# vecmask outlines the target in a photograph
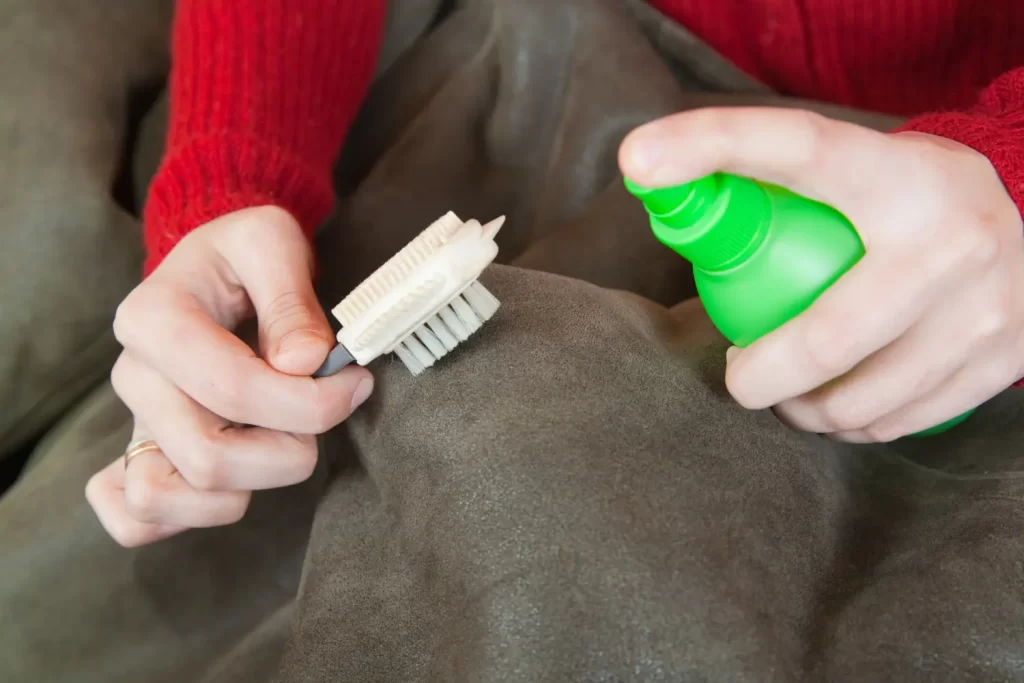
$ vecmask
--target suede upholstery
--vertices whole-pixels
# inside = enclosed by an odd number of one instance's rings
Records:
[[[30,469],[0,504],[0,679],[20,683],[200,682],[235,683],[634,681],[814,681],[928,683],[1024,681],[1024,432],[1019,394],[1007,391],[947,436],[860,448],[789,431],[768,412],[745,412],[722,387],[724,343],[699,308],[685,263],[653,241],[641,208],[624,191],[614,163],[620,138],[639,122],[706,103],[807,106],[879,128],[894,125],[886,117],[782,99],[738,73],[704,46],[635,3],[612,0],[476,0],[436,17],[420,3],[396,3],[390,25],[393,60],[379,77],[338,166],[339,209],[320,234],[323,302],[328,307],[444,210],[484,220],[507,213],[500,260],[484,277],[504,305],[492,322],[432,370],[415,379],[393,358],[376,361],[377,391],[350,421],[323,438],[319,471],[304,485],[256,495],[251,513],[236,527],[191,533],[142,550],[122,550],[106,538],[81,495],[87,476],[120,454],[130,435],[129,417],[102,378],[116,350],[103,334],[139,260],[132,221],[109,203],[109,186],[120,121],[113,115],[135,71],[158,70],[164,57],[151,30],[164,8],[132,9],[133,23],[86,70],[97,79],[68,84],[66,71],[3,76],[4,122],[35,142],[23,149],[0,134],[0,189],[23,188],[5,203],[0,295],[5,311],[0,338],[23,354],[0,362],[3,449],[62,412],[63,417],[36,448]],[[158,106],[142,132],[133,173],[142,187],[158,159],[163,115]],[[34,0],[16,0],[21,13],[71,11]],[[91,380],[96,388],[72,409],[70,400]],[[83,355],[91,339],[103,337],[95,357]],[[0,49],[11,49],[14,31],[3,29]],[[85,40],[72,31],[52,40]]]

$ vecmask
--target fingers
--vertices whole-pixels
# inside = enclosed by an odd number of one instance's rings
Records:
[[[126,468],[125,457],[121,456],[103,469],[92,476],[86,486],[85,492],[86,498],[105,530],[116,542],[125,547],[137,547],[161,540],[185,531],[187,527],[170,524],[151,523],[137,518],[129,511],[125,493],[125,480]],[[148,438],[143,430],[136,426],[131,444]]]
[[[124,488],[125,467],[123,458],[119,458],[89,479],[85,492],[86,498],[106,532],[122,547],[137,547],[163,540],[188,529],[180,526],[153,524],[136,519],[128,510]]]
[[[310,377],[290,376],[277,371],[261,359],[232,333],[217,325],[188,293],[155,286],[138,288],[119,306],[114,327],[116,336],[125,349],[142,362],[157,370],[168,380],[209,410],[231,422],[256,425],[276,430],[307,434],[323,433],[343,421],[353,409],[353,398],[364,398],[369,392],[360,384],[367,381],[372,389],[372,377],[365,369],[353,366],[334,376],[315,380]]]
[[[904,334],[926,316],[936,319],[931,324],[940,326],[952,318],[959,326],[982,331],[991,326],[978,316],[992,306],[994,286],[987,285],[995,263],[992,254],[997,253],[988,240],[978,237],[978,229],[963,228],[950,234],[943,242],[926,249],[881,237],[877,251],[870,251],[820,296],[806,311],[736,354],[727,371],[727,387],[740,404],[753,409],[771,407],[819,387],[839,377]],[[973,306],[951,317],[948,303],[969,296],[957,287],[965,280],[974,282]],[[943,330],[943,334],[968,334],[970,330]]]
[[[810,391],[846,373],[861,361],[899,337],[917,321],[935,296],[933,280],[923,276],[924,263],[905,261],[895,268],[886,258],[868,255],[817,299],[806,312],[734,355],[727,368],[726,381],[729,391],[740,404],[751,409],[767,408]],[[919,276],[901,277],[914,271]]]
[[[863,361],[850,372],[812,392],[777,405],[775,411],[783,421],[796,428],[821,433],[840,434],[846,440],[887,441],[932,427],[958,415],[988,399],[1006,387],[1020,372],[1021,336],[1005,322],[1012,314],[1001,309],[990,288],[978,288],[942,298],[930,307],[921,320],[896,341]],[[952,383],[960,394],[955,397],[948,388]],[[993,272],[991,281],[998,282],[998,272]]]
[[[144,450],[127,461],[123,455],[91,478],[86,488],[86,497],[104,528],[116,542],[126,547],[136,547],[161,540],[189,529],[226,525],[238,521],[245,514],[250,498],[249,492],[215,492],[197,491],[188,484],[161,450]],[[131,443],[153,440],[153,434],[137,421]]]
[[[127,469],[113,465],[96,474],[86,491],[106,529],[124,545],[138,545],[190,528],[230,524],[243,516],[253,490],[286,486],[307,479],[316,465],[315,435],[335,427],[368,397],[374,384],[370,373],[357,365],[327,378],[310,378],[333,346],[332,332],[314,294],[311,278],[312,259],[309,244],[293,217],[276,207],[258,207],[229,214],[200,227],[181,240],[159,269],[124,300],[115,315],[114,332],[125,350],[111,374],[115,390],[137,418],[137,436],[150,436],[161,448],[136,454]],[[256,312],[259,325],[259,354],[232,332]]]
[[[294,218],[284,210],[269,210],[265,207],[260,214],[261,225],[255,230],[225,232],[218,245],[223,252],[232,254],[231,265],[240,283],[247,291],[257,314],[261,349],[269,364],[278,371],[293,375],[310,375],[321,365],[334,344],[332,330],[316,297],[311,279],[313,262],[307,240]],[[272,239],[273,243],[260,248],[252,242]],[[241,213],[235,218],[242,219]]]
[[[979,341],[974,330],[950,329],[951,322],[958,318],[954,315],[927,318],[896,341],[868,358],[842,377],[807,394],[780,403],[773,409],[781,419],[794,428],[817,433],[831,433],[863,429],[908,405],[929,395],[964,366],[962,359],[972,354]]]
[[[241,491],[198,491],[188,484],[164,453],[160,451],[147,451],[133,458],[124,469],[124,502],[127,513],[136,521],[161,527],[200,528],[228,525],[236,522],[243,517],[250,499],[250,493]]]
[[[169,255],[160,273],[133,291],[118,308],[114,326],[115,335],[129,353],[158,372],[205,408],[231,422],[302,434],[319,434],[339,424],[372,390],[372,377],[357,365],[330,377],[314,379],[308,376],[318,368],[333,345],[331,330],[315,297],[310,279],[311,261],[309,244],[293,218],[283,209],[260,207],[226,215],[192,233]],[[232,326],[249,304],[257,310],[264,360],[223,325]]]
[[[656,187],[679,184],[718,171],[756,178],[786,187],[800,194],[824,201],[841,209],[858,204],[872,183],[877,184],[877,169],[885,168],[889,155],[885,135],[850,123],[836,121],[804,110],[751,107],[697,109],[666,117],[637,128],[626,137],[620,149],[619,161],[623,174],[642,185]]]
[[[204,491],[247,491],[287,486],[307,479],[315,467],[317,456],[316,437],[258,428],[236,427],[210,412],[127,351],[118,360],[112,373],[113,389],[141,423],[145,424],[163,451],[162,459],[168,459],[167,468],[176,471],[194,489]],[[153,459],[142,454],[135,459],[148,463]],[[137,471],[152,469],[147,465],[133,468]]]
[[[931,393],[919,400],[915,401],[861,429],[835,433],[831,435],[834,439],[855,443],[888,442],[904,436],[917,433],[946,422],[983,403],[1005,389],[1007,372],[1004,364],[982,361],[964,366]]]

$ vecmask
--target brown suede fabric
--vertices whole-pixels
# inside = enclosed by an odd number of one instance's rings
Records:
[[[323,302],[328,306],[446,209],[481,220],[507,213],[499,264],[484,277],[504,306],[493,321],[435,368],[415,379],[393,358],[374,363],[378,391],[347,424],[324,437],[319,472],[303,486],[257,495],[248,518],[232,528],[192,533],[149,548],[126,552],[107,540],[81,497],[86,478],[121,452],[129,436],[128,415],[105,384],[65,417],[37,449],[31,469],[0,503],[0,680],[22,683],[181,682],[226,683],[636,681],[814,681],[928,683],[1024,681],[1024,463],[1021,397],[1008,391],[945,437],[858,448],[787,430],[768,412],[749,413],[731,402],[722,385],[724,345],[694,299],[685,263],[653,241],[639,206],[624,192],[614,162],[619,141],[632,126],[655,117],[706,103],[774,102],[782,106],[815,106],[779,99],[649,12],[619,0],[482,0],[462,3],[418,41],[408,37],[432,24],[430,11],[406,20],[396,2],[391,27],[420,27],[391,45],[409,45],[382,74],[352,134],[337,176],[343,202],[321,236]],[[141,141],[137,176],[144,181],[159,155],[159,110]],[[47,312],[63,300],[60,289],[31,297],[23,288],[15,301]],[[821,107],[830,114],[885,128],[887,118]],[[4,384],[6,405],[23,406]],[[33,392],[52,391],[37,377]]]
[[[118,349],[109,327],[114,308],[137,281],[142,256],[136,223],[112,198],[112,187],[124,146],[129,103],[139,89],[161,76],[167,67],[166,33],[172,4],[169,0],[141,0],[109,3],[92,0],[7,0],[0,9],[0,187],[0,373],[0,459],[36,436],[106,375]]]

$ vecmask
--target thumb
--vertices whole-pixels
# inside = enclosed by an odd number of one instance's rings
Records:
[[[311,375],[323,363],[334,344],[332,331],[315,293],[312,281],[312,257],[309,243],[296,222],[289,214],[272,207],[258,218],[258,225],[247,226],[241,239],[231,240],[233,254],[229,260],[253,304],[257,318],[261,354],[276,371],[292,375]]]
[[[718,171],[754,178],[785,187],[800,194],[841,207],[855,206],[857,199],[863,197],[865,183],[878,182],[878,172],[886,168],[889,148],[887,135],[854,124],[830,119],[805,110],[762,107],[726,107],[697,109],[669,116],[641,126],[626,136],[619,150],[619,163],[623,174],[640,185],[658,187],[680,184]]]
[[[310,375],[321,366],[334,344],[330,326],[319,304],[309,278],[297,277],[292,281],[265,282],[265,288],[260,288],[261,295],[250,294],[257,312],[261,350],[268,363],[279,372],[294,375]]]

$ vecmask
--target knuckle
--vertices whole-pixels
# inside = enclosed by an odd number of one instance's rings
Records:
[[[216,491],[220,486],[223,479],[219,458],[198,455],[186,459],[181,470],[182,475],[194,489],[204,491]]]
[[[704,132],[704,141],[712,140],[716,141],[721,138],[726,138],[734,132],[735,119],[732,110],[714,107],[708,107],[669,116],[663,120],[669,125],[666,131],[673,135],[691,128]]]
[[[138,524],[128,520],[121,519],[115,520],[111,519],[107,519],[103,525],[109,536],[120,546],[127,549],[136,548],[145,544],[149,541],[145,528],[140,528]]]
[[[299,481],[304,481],[312,475],[316,467],[318,460],[318,449],[315,437],[309,439],[301,439],[293,457],[295,469],[295,474]]]
[[[349,414],[346,409],[342,415],[335,404],[337,400],[333,398],[322,389],[321,385],[315,384],[310,405],[311,426],[317,435],[328,432],[346,419]]]
[[[204,491],[214,491],[223,487],[226,480],[225,461],[216,437],[205,436],[195,440],[188,450],[188,454],[175,459],[181,462],[175,463],[184,478],[194,489]]]
[[[86,499],[93,508],[97,507],[103,487],[103,479],[101,473],[97,472],[90,477],[85,486],[85,495]]]
[[[132,549],[140,546],[145,543],[138,533],[133,533],[129,529],[118,528],[113,530],[107,530],[111,537],[120,547],[127,549]]]
[[[880,443],[888,443],[905,436],[907,432],[902,427],[901,423],[890,421],[880,421],[868,426],[863,430],[871,440]]]
[[[1013,315],[1009,304],[1003,301],[996,301],[987,307],[980,315],[974,327],[974,333],[979,340],[989,340],[1000,337],[1010,328]]]
[[[830,119],[818,113],[806,110],[799,110],[793,114],[798,117],[799,128],[802,132],[802,136],[793,147],[793,153],[797,162],[803,167],[810,169],[818,166],[824,157],[825,151],[832,139],[832,127]]]
[[[708,148],[707,151],[716,158],[727,158],[730,154],[732,142],[736,137],[736,121],[729,111],[724,111],[716,109],[704,109],[695,114],[694,128],[705,132],[701,139],[701,144]],[[676,120],[676,126],[680,127],[680,122]],[[679,133],[685,133],[685,129],[681,129]]]
[[[1001,254],[1001,247],[999,240],[994,231],[981,227],[977,227],[965,230],[958,250],[962,260],[968,267],[979,269],[989,268],[997,262]]]
[[[115,362],[110,373],[110,379],[112,388],[115,394],[124,402],[126,402],[126,393],[131,385],[130,374],[130,366],[123,352]]]
[[[807,325],[803,340],[803,352],[811,367],[825,376],[830,378],[845,372],[852,364],[851,360],[854,356],[855,348],[851,345],[855,335],[844,334],[828,321],[816,321]]]
[[[112,326],[114,336],[118,343],[125,347],[131,345],[136,338],[142,316],[146,310],[144,290],[141,285],[128,294],[116,308]]]
[[[937,148],[930,139],[927,144],[922,144],[922,140],[914,140],[908,149],[909,153],[902,155],[902,171],[909,174],[915,185],[923,190],[939,193],[935,196],[945,197],[952,196],[947,192],[958,185],[958,175],[953,169],[957,168],[960,164],[952,164],[948,150]]]
[[[128,482],[124,491],[124,498],[126,507],[131,515],[139,521],[150,522],[156,519],[164,493],[161,486],[150,477],[145,477]]]
[[[152,529],[139,525],[136,520],[121,520],[109,520],[104,528],[113,540],[122,547],[128,549],[137,548],[153,541]]]
[[[1021,368],[1020,360],[1012,354],[1002,354],[1001,356],[990,361],[981,373],[980,382],[992,392],[1001,390],[1012,384],[1020,378]]]
[[[871,420],[865,412],[849,401],[832,400],[827,402],[821,407],[826,423],[832,427],[832,431],[838,432],[860,430]]]
[[[227,526],[237,523],[245,517],[251,501],[251,492],[238,491],[226,496],[220,496],[215,504],[211,501],[211,506],[196,526],[209,528]]]
[[[737,378],[735,372],[727,370],[725,379],[726,389],[736,403],[745,409],[752,410],[763,408],[746,393],[744,383]]]
[[[323,434],[334,428],[339,422],[322,405],[317,407],[311,418],[311,425],[312,429],[315,434]]]
[[[972,330],[976,340],[984,342],[991,341],[1007,336],[1012,329],[1019,326],[1021,315],[1021,308],[1020,297],[1016,290],[1015,285],[1010,283],[1009,279],[1000,277],[993,280],[991,285],[985,292],[985,301],[976,317]]]
[[[225,511],[223,522],[226,525],[234,524],[242,520],[245,516],[247,512],[252,495],[248,494],[243,495],[239,495],[236,499]]]

